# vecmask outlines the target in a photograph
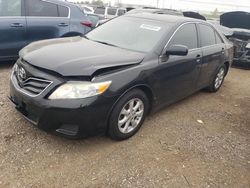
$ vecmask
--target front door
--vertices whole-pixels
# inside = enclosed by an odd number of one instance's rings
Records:
[[[202,53],[200,48],[198,48],[198,44],[197,29],[195,23],[189,23],[180,27],[176,32],[168,44],[166,49],[173,45],[183,45],[188,47],[189,51],[187,56],[172,56],[166,57],[166,62],[160,62],[158,69],[155,75],[158,81],[157,82],[158,90],[160,94],[161,101],[164,101],[164,104],[171,103],[180,99],[194,92],[195,88],[195,84],[197,80],[199,75],[200,69],[198,65],[202,62]]]

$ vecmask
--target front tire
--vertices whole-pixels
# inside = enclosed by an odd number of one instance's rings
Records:
[[[225,65],[224,65],[220,67],[215,76],[212,83],[210,85],[207,89],[211,92],[217,92],[221,87],[222,86],[226,75],[227,69]]]
[[[110,116],[109,123],[109,127],[108,132],[110,137],[115,140],[124,140],[129,138],[136,134],[142,125],[144,121],[148,111],[149,107],[149,101],[145,93],[139,89],[135,89],[125,94],[118,102],[115,106]]]

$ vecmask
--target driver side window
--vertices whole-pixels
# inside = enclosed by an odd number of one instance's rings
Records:
[[[195,24],[186,24],[182,26],[181,26],[174,35],[170,42],[168,46],[177,45],[182,45],[187,46],[189,50],[192,49],[198,48],[198,43],[197,30]]]

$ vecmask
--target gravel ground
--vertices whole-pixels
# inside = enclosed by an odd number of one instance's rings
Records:
[[[0,70],[0,83],[1,87],[0,94],[0,187],[105,187],[205,187],[229,187],[246,188],[250,187],[250,77],[250,72],[245,70],[232,69],[220,91],[214,95],[202,91],[182,101],[168,107],[149,117],[139,133],[128,141],[117,142],[105,137],[97,137],[75,141],[48,134],[36,128],[26,121],[13,107],[7,99],[10,65],[1,65]]]

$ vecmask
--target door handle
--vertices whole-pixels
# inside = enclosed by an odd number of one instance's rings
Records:
[[[201,62],[201,55],[199,53],[196,57],[196,61],[197,63]]]
[[[11,26],[10,27],[18,28],[23,27],[25,26],[21,23],[13,23],[9,25]]]
[[[225,52],[225,48],[222,48],[222,49],[221,53],[224,54]]]
[[[59,23],[58,26],[63,27],[65,27],[69,25],[66,23]]]

